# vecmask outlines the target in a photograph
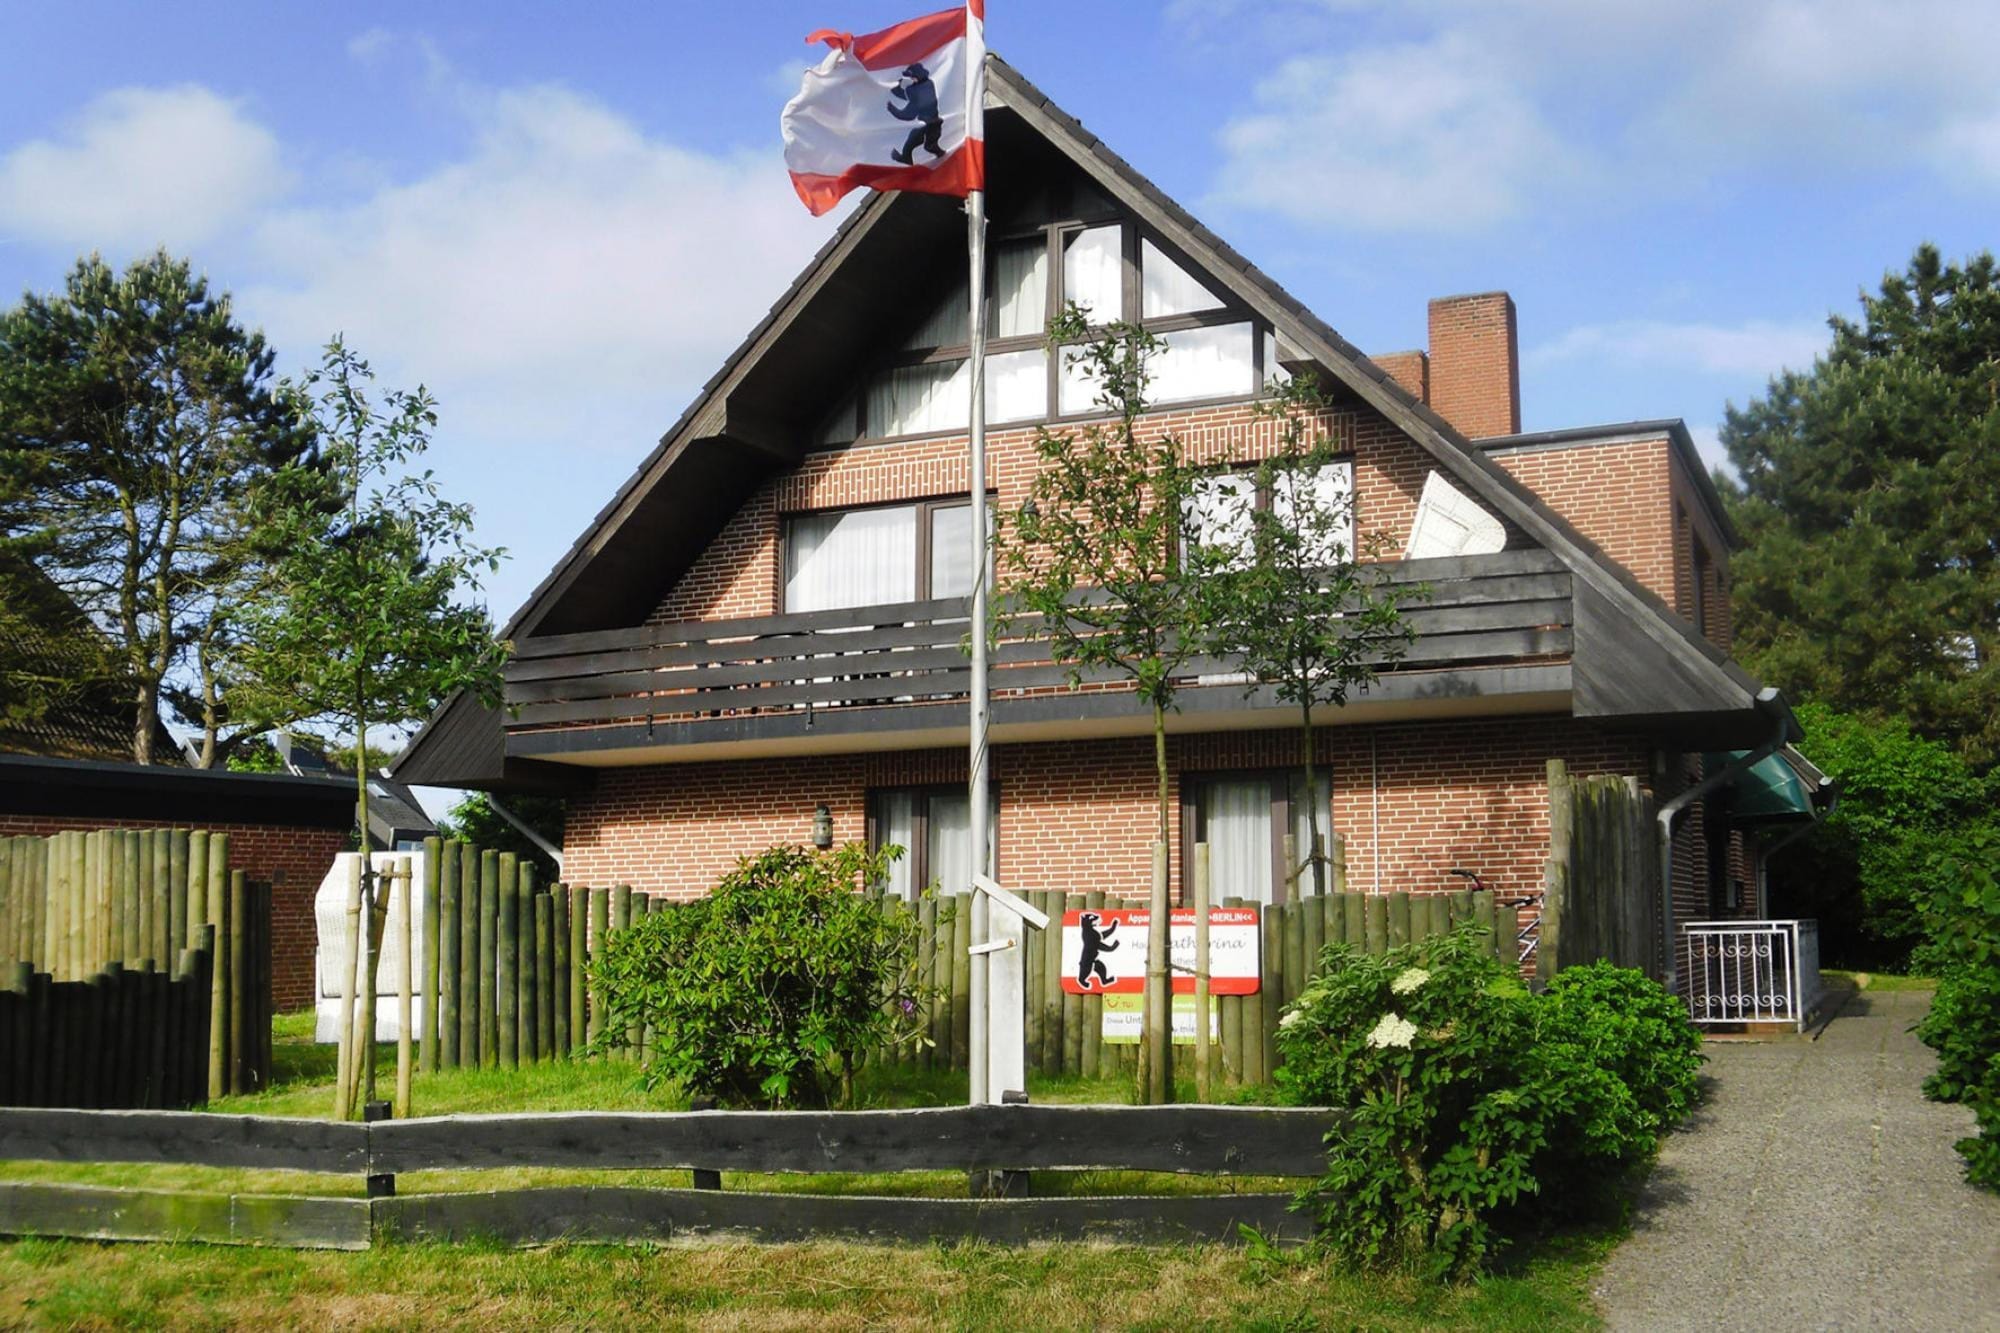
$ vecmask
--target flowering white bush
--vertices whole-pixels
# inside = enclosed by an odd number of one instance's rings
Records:
[[[1391,992],[1400,995],[1414,992],[1430,979],[1430,971],[1420,967],[1413,967],[1403,970],[1391,983]]]
[[[1384,1015],[1369,1034],[1366,1040],[1370,1046],[1380,1049],[1393,1047],[1400,1048],[1409,1048],[1417,1032],[1416,1026],[1392,1012]]]

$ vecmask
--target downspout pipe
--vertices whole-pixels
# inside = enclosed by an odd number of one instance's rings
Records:
[[[1672,893],[1673,839],[1676,824],[1694,802],[1729,783],[1794,739],[1797,725],[1778,690],[1766,686],[1756,697],[1757,709],[1772,716],[1777,726],[1771,739],[1665,803],[1657,812],[1664,954],[1664,986],[1671,992],[1679,992],[1678,957],[1674,933],[1675,923]]]

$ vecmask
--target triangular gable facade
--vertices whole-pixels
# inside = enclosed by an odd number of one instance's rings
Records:
[[[1786,710],[1511,474],[1158,190],[1004,63],[991,61],[989,136],[996,231],[1017,217],[1125,217],[1188,279],[1258,330],[1256,361],[1265,372],[1308,365],[1411,476],[1411,504],[1427,470],[1499,523],[1509,552],[1540,552],[1567,577],[1574,610],[1566,703],[1573,717],[1659,732],[1666,748],[1694,750],[1760,744],[1778,728],[1795,731]],[[907,343],[963,274],[964,225],[954,204],[921,196],[877,195],[850,216],[508,624],[505,636],[519,642],[571,635],[578,645],[647,624],[745,614],[714,590],[728,581],[733,524],[747,532],[757,506],[779,504],[778,489],[801,486],[801,464],[841,448],[841,422],[882,353]],[[562,790],[575,771],[508,751],[504,716],[463,697],[448,702],[413,745],[397,771],[407,781],[518,789]],[[955,464],[940,460],[939,493],[966,492],[961,449]]]

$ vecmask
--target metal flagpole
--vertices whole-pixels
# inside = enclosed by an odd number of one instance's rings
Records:
[[[985,371],[985,190],[969,190],[966,203],[969,241],[969,361],[970,377],[969,481],[972,564],[969,748],[970,862],[974,874],[988,873],[992,832],[989,814],[988,726],[988,528],[986,494],[984,375]],[[970,959],[970,1103],[977,1105],[996,1100],[989,1083],[988,1020],[988,954],[976,951]],[[982,30],[967,43],[966,120],[969,135],[983,133],[984,47]],[[975,949],[988,941],[988,897],[966,885],[965,905],[971,909],[970,942]],[[983,27],[968,6],[968,36]]]

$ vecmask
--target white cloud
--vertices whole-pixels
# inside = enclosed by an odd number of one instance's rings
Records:
[[[2000,81],[1991,76],[1992,52],[2000,42],[2000,7],[1986,0],[1700,0],[1668,5],[1606,5],[1600,0],[1271,0],[1256,40],[1290,58],[1255,86],[1258,108],[1224,126],[1218,192],[1224,200],[1331,227],[1440,226],[1425,206],[1454,212],[1461,227],[1488,226],[1531,209],[1573,208],[1583,196],[1569,187],[1589,183],[1605,198],[1680,194],[1744,175],[1815,179],[1928,169],[1961,188],[2000,189]],[[1242,25],[1233,0],[1178,0],[1168,15],[1191,40],[1205,43]],[[1348,193],[1307,189],[1296,180],[1330,168]]]
[[[275,136],[247,116],[241,105],[198,85],[165,88],[125,88],[108,92],[91,101],[59,137],[23,143],[0,158],[0,230],[73,249],[103,249],[119,257],[159,244],[181,251],[212,237],[283,193],[290,181]]]
[[[1735,326],[1638,320],[1579,326],[1527,352],[1526,364],[1537,369],[1574,361],[1694,372],[1722,376],[1767,376],[1787,368],[1804,370],[1826,349],[1830,336],[1823,321],[1778,322],[1754,319]]]
[[[1436,42],[1372,48],[1349,55],[1300,57],[1287,62],[1256,87],[1259,112],[1228,124],[1221,137],[1229,160],[1215,191],[1223,202],[1266,209],[1299,221],[1366,229],[1474,230],[1521,213],[1526,191],[1537,182],[1569,177],[1581,168],[1577,153],[1560,142],[1537,110],[1477,49],[1454,35]]]
[[[780,291],[826,231],[800,208],[775,153],[718,158],[652,139],[597,101],[546,85],[464,97],[478,134],[469,153],[414,180],[388,185],[350,203],[278,211],[257,229],[259,281],[241,292],[280,346],[302,352],[338,330],[403,381],[421,375],[439,394],[449,420],[492,438],[574,446],[597,430],[621,436],[623,446],[649,443]]]

